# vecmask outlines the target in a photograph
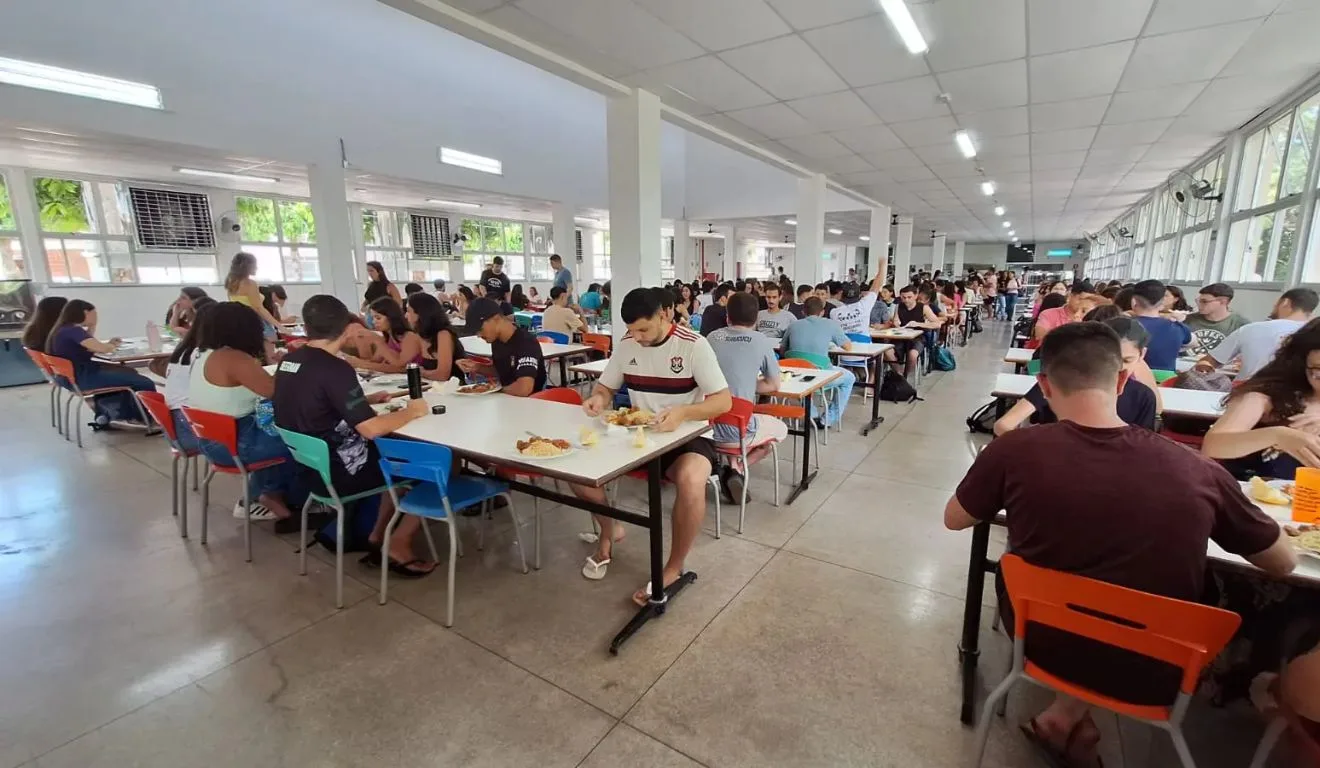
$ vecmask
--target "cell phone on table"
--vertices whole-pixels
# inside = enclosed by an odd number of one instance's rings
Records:
[[[815,380],[816,376],[814,374],[810,375],[806,375],[802,377],[802,381],[806,382],[810,382]]]

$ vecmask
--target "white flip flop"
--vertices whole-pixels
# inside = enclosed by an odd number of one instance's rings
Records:
[[[587,543],[594,544],[599,541],[599,534],[595,532],[581,532],[577,534],[580,541]]]
[[[612,560],[610,557],[598,562],[590,555],[586,560],[582,569],[582,574],[586,579],[600,581],[606,576],[608,566]]]

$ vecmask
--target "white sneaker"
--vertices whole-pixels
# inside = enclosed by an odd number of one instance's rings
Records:
[[[251,520],[256,521],[267,521],[277,519],[273,511],[261,504],[254,502],[251,511]],[[244,519],[247,517],[242,500],[237,500],[233,509],[233,517],[237,519]]]

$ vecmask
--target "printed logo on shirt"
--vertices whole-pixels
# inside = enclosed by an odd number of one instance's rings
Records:
[[[537,367],[538,361],[534,356],[524,356],[526,357],[517,358],[514,366],[515,368],[528,367]]]
[[[637,366],[638,362],[636,358],[632,358],[628,364],[628,365],[633,366]]]
[[[289,361],[282,361],[279,366],[278,370],[291,373],[297,373],[300,368],[300,363]]]
[[[1190,347],[1190,353],[1199,356],[1208,354],[1226,339],[1226,334],[1214,329],[1199,329],[1192,332],[1192,341]]]
[[[677,374],[682,372],[684,366],[684,362],[682,356],[675,356],[670,358],[670,368],[673,373]]]

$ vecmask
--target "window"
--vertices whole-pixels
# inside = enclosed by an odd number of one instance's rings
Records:
[[[33,180],[33,188],[51,281],[55,283],[97,283],[130,284],[140,281],[134,263],[130,238],[126,233],[127,207],[120,207],[115,185],[69,179],[38,177]]]
[[[744,277],[754,277],[758,279],[767,279],[773,276],[773,268],[771,264],[771,249],[767,247],[753,246],[747,248],[746,257],[746,269]]]
[[[260,197],[238,196],[235,200],[242,231],[240,236],[242,249],[254,255],[257,261],[257,272],[255,279],[261,282],[291,283],[302,282],[321,282],[316,244],[316,226],[310,202],[294,200]]]
[[[611,279],[610,238],[610,233],[605,230],[596,230],[592,232],[593,254],[593,276],[594,280],[603,282]]]
[[[661,277],[668,281],[672,282],[675,278],[675,264],[674,241],[674,237],[661,237]]]
[[[0,175],[0,279],[12,279],[27,277],[27,270],[21,243],[18,235],[16,219],[13,213],[11,200],[5,178]]]
[[[1173,274],[1175,279],[1198,282],[1203,279],[1214,240],[1213,227],[1218,218],[1221,203],[1213,200],[1189,200],[1183,204],[1183,229],[1174,251],[1176,256]],[[1208,182],[1212,188],[1211,196],[1224,193],[1223,164],[1223,154],[1218,154],[1189,173],[1195,180]]]
[[[504,259],[504,271],[512,281],[528,280],[529,270],[524,227],[524,223],[490,220],[464,219],[462,223],[463,245],[463,280],[480,280],[481,274],[497,255]],[[544,256],[544,269],[539,263],[532,268],[540,274],[548,271],[548,252]],[[540,235],[543,243],[548,241],[548,228],[542,227]],[[534,276],[530,279],[549,279]]]

